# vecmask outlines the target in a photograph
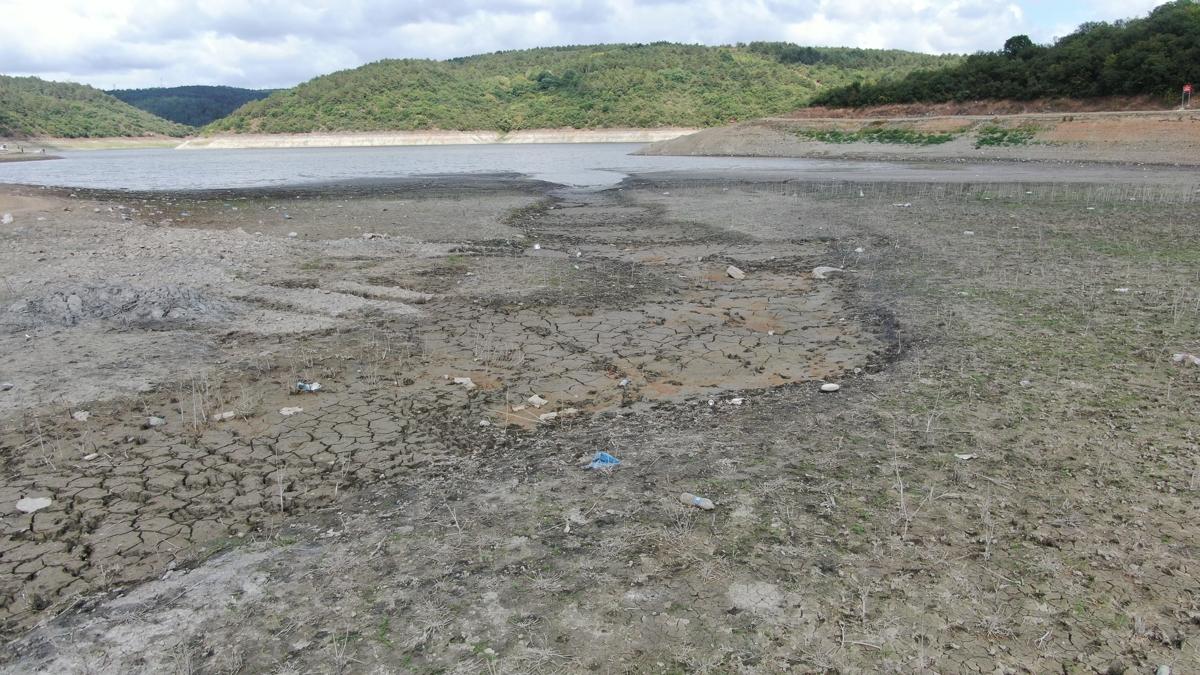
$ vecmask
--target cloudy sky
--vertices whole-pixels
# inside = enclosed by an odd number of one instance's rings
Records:
[[[214,84],[269,88],[291,86],[314,76],[384,58],[415,57],[442,58],[526,47],[587,43],[673,41],[709,44],[777,40],[813,45],[899,48],[938,53],[998,49],[1010,35],[1024,33],[1043,43],[1067,33],[1081,22],[1141,16],[1164,0],[403,0],[0,0],[0,73],[83,82],[104,88]]]

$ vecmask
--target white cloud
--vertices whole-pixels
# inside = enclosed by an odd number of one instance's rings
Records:
[[[1072,0],[619,0],[177,0],[0,0],[0,72],[85,82],[106,88],[191,84],[227,84],[256,87],[289,86],[324,73],[384,58],[444,58],[506,49],[604,42],[649,42],[662,40],[716,44],[758,40],[787,40],[802,44],[897,48],[946,53],[998,48],[1007,37],[1025,31],[1041,41],[1065,32],[1061,10],[1052,25],[1036,26],[1029,15],[1050,5],[1084,12],[1084,18],[1108,19],[1146,13],[1157,0],[1099,0],[1080,11]]]

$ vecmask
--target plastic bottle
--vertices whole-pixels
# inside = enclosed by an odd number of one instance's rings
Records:
[[[684,492],[679,497],[680,502],[686,505],[697,507],[704,510],[712,510],[716,507],[711,500]]]

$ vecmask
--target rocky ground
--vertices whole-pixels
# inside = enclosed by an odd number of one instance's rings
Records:
[[[1186,673],[1200,661],[1195,494],[1200,487],[1200,368],[1185,355],[1200,354],[1200,249],[1193,232],[1196,186],[1124,190],[1120,186],[761,182],[660,176],[629,180],[614,190],[580,194],[501,176],[220,193],[140,194],[2,188],[4,284],[0,289],[0,415],[0,616],[7,639],[1,672],[727,672],[731,671],[1150,672],[1164,664]],[[598,450],[621,458],[617,468],[583,469]],[[716,502],[710,512],[680,502],[685,491]]]

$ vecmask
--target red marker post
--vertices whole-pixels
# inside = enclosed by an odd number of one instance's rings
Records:
[[[1190,102],[1192,97],[1193,89],[1193,84],[1188,83],[1183,86],[1182,101],[1182,107],[1186,108],[1190,107]]]

